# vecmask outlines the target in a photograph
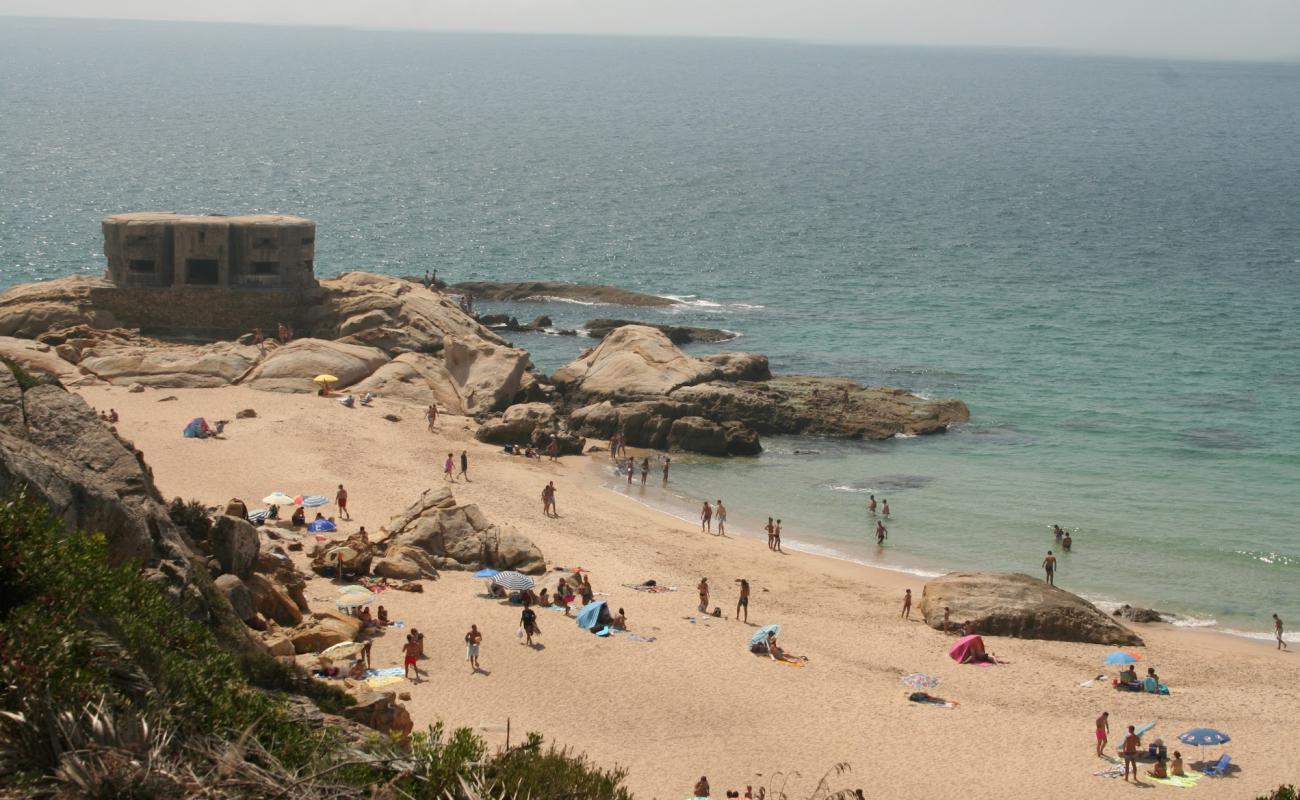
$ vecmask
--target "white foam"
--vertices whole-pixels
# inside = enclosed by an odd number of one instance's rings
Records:
[[[614,305],[616,304],[591,301],[585,301],[569,298],[546,295],[531,295],[524,299],[532,301],[537,301],[565,303],[587,306],[599,306]]]
[[[918,434],[910,434],[902,432],[897,432],[899,433],[894,434],[892,438],[897,439],[906,439],[917,438]]]
[[[696,295],[676,295],[664,294],[658,296],[681,305],[703,308],[722,309],[753,310],[765,310],[766,306],[759,304],[737,303],[726,304],[711,300],[700,298]]]

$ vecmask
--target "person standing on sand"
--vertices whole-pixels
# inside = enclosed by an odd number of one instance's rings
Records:
[[[536,619],[536,613],[532,610],[530,600],[524,599],[524,607],[521,616],[521,628],[523,631],[526,645],[532,647],[533,643],[532,636],[540,634],[540,629],[537,624]]]
[[[943,624],[943,631],[946,635],[949,631],[950,617],[951,612],[949,606],[944,606],[944,612],[942,626]]]
[[[466,482],[469,482],[467,471],[468,469],[468,459],[466,450],[462,450],[459,458],[460,462],[460,469],[459,476],[464,477]]]
[[[1108,740],[1109,728],[1109,715],[1108,711],[1103,711],[1101,715],[1096,719],[1095,727],[1096,749],[1096,754],[1099,758],[1103,757],[1104,750]]]
[[[1135,726],[1129,725],[1122,746],[1121,754],[1124,762],[1124,781],[1128,781],[1129,772],[1131,768],[1134,783],[1138,782],[1138,775],[1137,758],[1141,745],[1140,737],[1135,732]]]
[[[668,481],[671,461],[671,457],[665,457],[662,469],[664,485],[667,485]]]
[[[1278,614],[1274,613],[1272,617],[1274,624],[1278,650],[1288,650],[1287,644],[1284,638],[1284,625]]]
[[[429,432],[434,432],[437,419],[437,413],[436,404],[432,404],[427,407],[425,415]]]
[[[1042,564],[1045,571],[1045,581],[1050,585],[1054,585],[1054,574],[1056,567],[1056,558],[1053,554],[1053,552],[1049,550]]]
[[[482,636],[477,628],[476,624],[472,624],[470,630],[466,633],[465,638],[467,653],[467,659],[471,665],[471,674],[480,671],[479,661],[478,661]]]
[[[348,494],[343,485],[339,483],[336,495],[336,503],[341,517],[346,520],[351,520],[350,514],[347,508]]]
[[[867,509],[869,513],[873,515],[876,514],[877,508],[877,501],[872,493],[869,497],[869,501],[867,505]]]
[[[559,518],[556,495],[556,488],[554,485],[553,481],[548,482],[549,500],[550,509],[552,518]]]
[[[725,536],[726,509],[720,499],[718,499],[716,505],[717,530],[719,536]]]
[[[906,619],[910,619],[910,612],[912,604],[912,593],[910,589],[906,589],[903,601],[902,611],[900,617]]]
[[[709,598],[709,589],[707,577],[703,577],[697,586],[700,600],[698,610],[702,613],[707,613]]]
[[[649,467],[648,457],[643,458],[641,466],[641,484],[644,486],[647,482]]]
[[[628,485],[632,484],[635,472],[635,462],[633,458],[629,457],[627,461],[627,481]]]
[[[712,521],[713,511],[708,501],[705,500],[701,512],[701,528],[702,532],[712,532]]]
[[[420,654],[421,644],[414,639],[414,632],[407,635],[407,641],[403,647],[404,661],[404,677],[409,677],[411,670],[415,673],[412,683],[418,683],[420,671],[418,665],[417,660]]]
[[[882,545],[887,537],[888,533],[882,521],[877,520],[875,533],[878,546]]]
[[[781,546],[781,539],[782,523],[780,519],[777,518],[773,532],[773,544],[775,552],[783,552]]]
[[[882,516],[888,518],[891,514],[889,505],[887,499],[882,498],[881,511]]]
[[[455,464],[453,454],[449,452],[444,463],[444,479],[451,482],[455,482]]]
[[[773,518],[769,516],[765,529],[767,536],[767,543],[769,550],[774,549],[773,545],[774,533],[774,527]]]
[[[735,580],[740,584],[740,593],[737,606],[736,617],[739,621],[743,608],[744,618],[744,622],[748,623],[748,609],[750,594],[750,586],[747,580],[743,578],[739,578]]]

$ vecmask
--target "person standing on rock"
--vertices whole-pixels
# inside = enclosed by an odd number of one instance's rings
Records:
[[[468,459],[466,450],[463,450],[459,457],[460,461],[460,469],[459,476],[464,478],[466,482],[469,482],[468,473]]]
[[[455,465],[453,453],[449,452],[444,463],[444,479],[451,482],[455,482]]]
[[[878,546],[882,546],[888,534],[887,530],[881,520],[877,520],[875,532],[877,544]]]
[[[721,499],[718,499],[716,505],[717,530],[719,536],[725,536],[726,509]]]
[[[466,633],[465,638],[467,654],[467,659],[471,665],[471,674],[475,673],[480,671],[479,660],[479,654],[482,636],[477,628],[476,624],[472,624],[470,630]]]
[[[1049,550],[1042,564],[1045,571],[1045,582],[1054,586],[1054,574],[1056,567],[1056,558],[1051,550]]]
[[[434,432],[437,420],[437,411],[436,404],[432,404],[428,406],[425,414],[429,431]]]
[[[339,483],[336,495],[336,503],[341,517],[346,520],[352,520],[347,508],[348,494],[343,485]]]
[[[704,501],[700,516],[702,532],[712,532],[712,521],[713,511],[708,501]]]

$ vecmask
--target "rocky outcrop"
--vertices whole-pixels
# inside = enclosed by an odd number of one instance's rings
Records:
[[[960,400],[929,400],[895,388],[867,388],[848,379],[807,376],[778,376],[765,381],[710,382],[679,388],[671,393],[671,398],[699,405],[704,415],[712,419],[738,419],[762,434],[810,434],[884,440],[897,434],[914,435],[938,432],[969,419],[969,411]]]
[[[343,709],[341,713],[344,718],[380,732],[394,736],[400,740],[405,740],[413,729],[413,722],[405,707],[396,702],[396,695],[392,692],[378,692],[363,688],[356,696],[356,703]]]
[[[545,561],[539,549],[529,540],[510,527],[497,526],[489,521],[475,505],[458,505],[447,487],[425,490],[420,498],[403,512],[393,517],[385,527],[386,539],[385,560],[391,554],[396,558],[407,548],[423,552],[436,568],[474,570],[488,567],[537,574],[545,571]]]
[[[528,403],[509,406],[500,418],[483,422],[474,435],[479,441],[496,444],[532,443],[534,432],[540,429],[548,433],[557,432],[558,417],[555,411],[550,405],[543,403]]]
[[[251,576],[259,553],[259,541],[257,531],[249,522],[230,516],[220,515],[214,519],[208,540],[212,555],[220,565],[222,572],[235,575],[241,579],[246,579]]]
[[[371,572],[374,576],[408,581],[426,578],[437,578],[438,570],[428,552],[415,546],[395,545],[389,547],[383,557],[372,562]]]
[[[743,423],[733,420],[715,421],[704,417],[702,407],[696,404],[669,400],[651,400],[615,405],[607,400],[575,410],[568,416],[569,429],[578,435],[607,439],[620,430],[630,446],[666,450],[680,450],[721,456],[732,455],[755,455],[762,450],[758,434]]]
[[[125,386],[135,383],[153,387],[180,388],[210,388],[228,385],[237,381],[262,358],[262,351],[256,346],[247,346],[229,342],[220,342],[204,345],[170,345],[148,339],[129,344],[108,343],[79,351],[79,366],[83,371],[115,385]]]
[[[445,369],[455,387],[463,413],[470,414],[503,410],[520,390],[522,378],[530,363],[527,351],[515,349],[477,339],[449,336],[445,339],[443,351]]]
[[[588,336],[602,339],[618,328],[630,325],[640,325],[654,328],[665,334],[673,344],[680,345],[694,343],[715,343],[728,341],[737,337],[737,333],[717,329],[687,326],[679,326],[627,320],[599,318],[587,321],[582,326]]]
[[[318,653],[328,647],[342,642],[356,641],[361,629],[361,622],[357,618],[331,612],[312,613],[309,619],[289,632],[288,638],[292,643],[297,654]]]
[[[381,348],[391,355],[407,352],[437,353],[443,348],[445,336],[454,336],[504,345],[505,341],[463,312],[457,304],[440,293],[426,290],[421,286],[402,279],[362,272],[352,272],[320,282],[324,293],[322,302],[310,313],[309,328],[313,335],[323,338],[342,337],[346,342]]]
[[[737,421],[717,423],[699,416],[686,416],[674,420],[670,426],[667,438],[667,449],[671,451],[686,451],[712,455],[757,455],[762,449],[757,433]]]
[[[95,308],[91,298],[92,289],[111,289],[113,285],[101,277],[83,276],[70,276],[61,279],[13,286],[0,293],[0,336],[6,336],[31,339],[51,330],[82,325],[98,328],[121,328],[121,322],[107,311]]]
[[[319,339],[296,339],[284,346],[274,349],[242,382],[255,390],[300,393],[315,393],[320,387],[312,379],[319,374],[330,374],[340,379],[330,388],[341,389],[351,386],[370,375],[389,360],[385,352],[377,348]]]
[[[356,394],[369,392],[383,398],[396,400],[421,406],[437,404],[439,408],[457,413],[464,413],[458,392],[440,357],[421,353],[403,353],[382,366],[371,375],[352,387],[351,391]]]
[[[1120,617],[1141,624],[1159,623],[1167,621],[1162,613],[1150,608],[1141,608],[1125,604],[1111,612],[1113,616]]]
[[[254,610],[264,618],[271,620],[280,625],[292,627],[300,624],[304,617],[304,610],[283,585],[262,574],[254,574],[245,582],[250,595]]]
[[[254,606],[252,593],[240,578],[232,574],[227,574],[217,577],[213,585],[224,595],[239,619],[246,622],[254,618],[257,612]]]
[[[54,384],[31,384],[0,363],[0,496],[24,486],[31,497],[46,504],[67,528],[99,532],[106,537],[109,554],[114,563],[139,565],[145,575],[161,584],[182,611],[199,620],[208,617],[208,603],[191,579],[191,549],[168,515],[141,454],[118,437],[81,398]]]
[[[647,307],[665,307],[675,305],[677,301],[667,298],[608,286],[577,284],[554,281],[516,282],[470,281],[452,285],[450,291],[470,294],[477,300],[509,301],[514,302],[535,300],[562,299],[593,303]]]
[[[980,635],[1006,636],[1125,646],[1140,646],[1144,643],[1140,637],[1082,598],[1023,574],[956,572],[933,579],[926,584],[919,608],[927,624],[942,630],[945,605],[951,609],[951,620],[955,625],[969,620]]]
[[[56,380],[65,386],[77,386],[97,382],[96,377],[87,373],[62,356],[56,347],[46,343],[31,340],[0,336],[0,358],[13,362],[27,372],[35,376],[41,376]]]

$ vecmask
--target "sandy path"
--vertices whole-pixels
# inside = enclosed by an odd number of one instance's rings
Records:
[[[1079,682],[1098,674],[1107,647],[993,638],[987,644],[1011,666],[984,669],[957,666],[945,656],[951,637],[897,617],[903,587],[921,594],[921,580],[811,555],[774,555],[758,539],[705,537],[695,528],[600,487],[603,456],[569,458],[558,464],[527,462],[472,440],[470,420],[449,417],[430,435],[418,409],[389,405],[352,411],[312,396],[270,394],[237,387],[209,390],[152,390],[133,395],[118,387],[81,391],[94,407],[120,411],[119,430],[143,449],[163,492],[216,504],[238,495],[250,503],[275,490],[332,495],[338,482],[348,486],[355,523],[374,531],[440,478],[445,453],[469,450],[472,482],[454,485],[457,500],[477,503],[492,520],[513,525],[536,541],[551,564],[588,568],[597,592],[628,613],[632,630],[657,641],[595,638],[556,612],[540,611],[541,649],[528,649],[515,638],[519,610],[479,596],[480,584],[465,573],[446,573],[419,595],[391,591],[380,598],[392,617],[427,632],[427,682],[393,686],[414,695],[408,705],[419,728],[435,720],[474,727],[494,742],[503,741],[507,717],[514,732],[536,730],[605,764],[629,768],[629,785],[642,797],[683,798],[703,773],[716,791],[782,781],[774,773],[795,773],[790,788],[807,791],[835,762],[849,762],[854,773],[834,786],[865,786],[867,796],[999,798],[1014,796],[1108,797],[1126,786],[1091,773],[1106,766],[1093,756],[1092,719],[1109,708],[1117,738],[1121,725],[1159,720],[1155,733],[1167,739],[1194,725],[1212,725],[1233,734],[1229,751],[1243,770],[1229,780],[1201,782],[1196,795],[1242,799],[1296,779],[1300,757],[1300,656],[1279,654],[1266,644],[1145,625],[1146,655],[1176,693],[1166,698],[1113,692],[1106,684],[1081,689]],[[801,668],[776,665],[745,652],[753,628],[732,619],[685,620],[696,611],[695,583],[706,574],[727,618],[735,611],[737,576],[751,579],[751,623],[781,622],[784,646],[811,659]],[[959,710],[933,709],[906,702],[899,676],[917,670],[939,675],[945,681],[937,693],[961,701]],[[232,422],[223,441],[185,440],[179,431],[192,416],[231,419],[239,408],[256,408],[258,418]],[[483,675],[470,675],[461,639],[471,622],[484,632]],[[556,481],[561,520],[543,519],[538,495],[546,480]],[[400,633],[376,641],[375,664],[400,664]],[[680,589],[650,596],[620,586],[650,578]],[[320,578],[309,581],[308,596],[331,608],[332,586]],[[380,418],[392,410],[403,417],[397,424]]]

